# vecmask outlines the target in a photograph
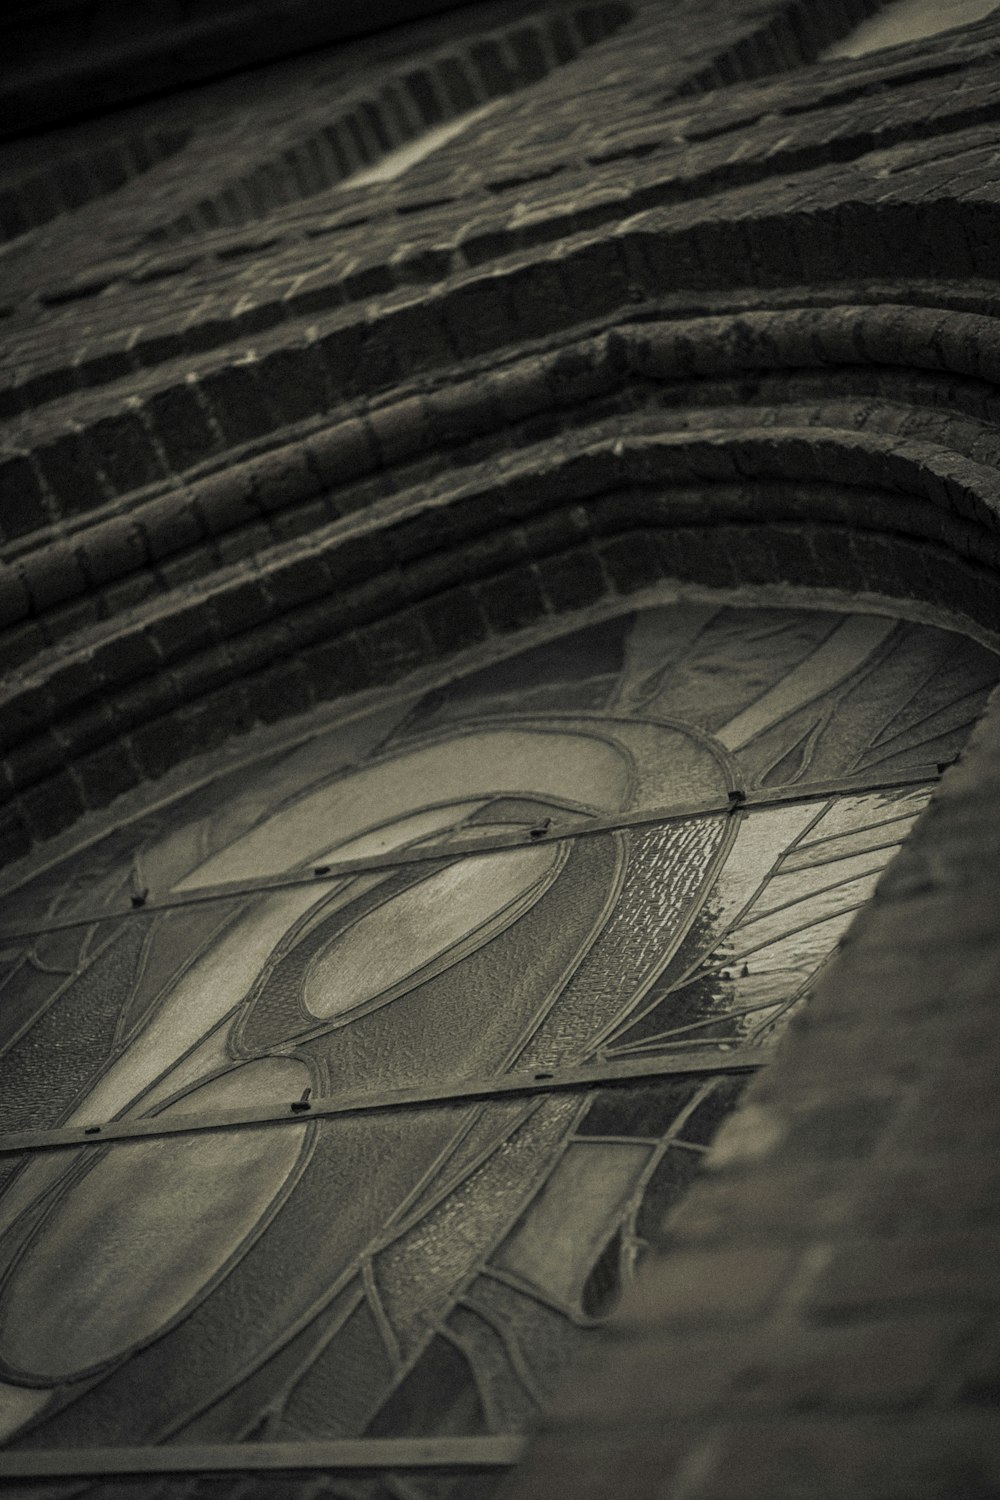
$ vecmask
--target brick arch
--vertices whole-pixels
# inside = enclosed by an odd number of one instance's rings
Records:
[[[144,417],[170,409],[152,396],[145,414],[134,402],[116,417],[95,401],[94,417],[6,465],[13,501],[4,518],[16,550],[0,575],[0,605],[8,629],[27,631],[35,648],[53,647],[85,625],[99,629],[126,604],[158,608],[183,581],[208,580],[226,563],[280,554],[281,545],[326,548],[334,536],[418,524],[406,517],[441,514],[440,545],[492,527],[522,473],[591,470],[591,483],[630,486],[645,464],[673,491],[703,483],[804,481],[918,496],[909,519],[885,511],[885,527],[912,527],[929,542],[947,531],[959,553],[989,568],[997,511],[996,381],[1000,369],[995,318],[940,307],[851,303],[810,307],[793,305],[651,321],[641,316],[594,333],[552,342],[546,352],[513,358],[500,369],[455,363],[389,391],[379,390],[377,364],[365,394],[337,402],[329,380],[313,380],[311,404],[299,389],[301,420],[228,447],[217,421],[210,451],[152,478],[147,455],[165,454],[169,437]],[[276,353],[267,384],[293,380],[302,345]],[[238,362],[220,368],[218,389],[237,399],[251,372]],[[427,550],[437,545],[433,520],[423,521]],[[463,531],[465,510],[487,518]],[[190,378],[178,390],[196,402]],[[618,457],[613,444],[630,433]]]
[[[254,569],[224,568],[41,653],[5,701],[8,850],[12,855],[188,756],[251,726],[300,712],[318,700],[377,689],[485,640],[663,582],[736,591],[746,586],[806,587],[945,611],[977,633],[991,631],[1000,615],[994,474],[939,443],[882,433],[774,425],[775,410],[765,410],[763,423],[740,420],[700,430],[617,436],[578,429],[558,445],[532,446],[464,482],[438,484],[356,524],[345,520],[259,556]]]
[[[680,98],[670,118],[690,145],[690,165],[671,175],[643,147],[624,193],[600,173],[618,171],[619,155],[593,157],[595,188],[580,207],[559,201],[526,222],[474,223],[446,250],[438,240],[453,210],[422,206],[417,238],[339,270],[336,260],[272,304],[258,301],[252,333],[202,305],[179,331],[116,332],[91,355],[54,344],[4,395],[21,446],[0,465],[6,560],[0,571],[0,608],[7,662],[25,669],[3,684],[5,847],[10,856],[216,740],[329,697],[377,688],[473,642],[666,580],[710,588],[799,586],[859,592],[915,609],[941,605],[978,633],[997,626],[997,283],[1000,228],[981,131],[993,98],[960,92],[934,118],[966,176],[959,194],[949,176],[928,181],[921,155],[928,121],[905,92],[933,66],[913,58],[877,71],[897,106],[876,132],[857,124],[828,138],[845,89],[848,110],[872,80],[844,66],[782,81],[776,116],[762,111],[752,85],[713,102],[713,129]],[[904,152],[889,179],[864,165],[880,145]],[[760,150],[731,153],[728,134],[760,135]]]

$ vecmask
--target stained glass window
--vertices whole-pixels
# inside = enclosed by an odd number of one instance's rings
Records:
[[[287,1483],[287,1493],[372,1499],[491,1494],[499,1467],[378,1467],[384,1440],[501,1440],[530,1429],[566,1366],[615,1306],[751,1073],[807,993],[961,745],[999,674],[996,655],[957,633],[876,615],[686,604],[607,619],[344,723],[329,717],[126,821],[8,892],[0,948],[0,1422],[8,1462],[83,1447],[369,1441],[367,1467]],[[253,1482],[227,1475],[148,1481],[141,1494],[253,1494]],[[119,1481],[75,1478],[24,1492],[122,1494]]]

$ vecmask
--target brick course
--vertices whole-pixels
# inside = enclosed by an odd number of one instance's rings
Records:
[[[995,132],[1000,21],[852,61],[813,61],[873,5],[813,0],[634,0],[631,5],[530,4],[420,23],[260,71],[252,105],[238,78],[5,148],[0,223],[16,240],[5,291],[0,488],[0,853],[14,871],[173,778],[198,754],[331,701],[374,702],[388,684],[423,680],[461,653],[497,654],[507,638],[663,597],[851,600],[965,628],[994,645],[1000,634],[1000,313]],[[599,1350],[562,1393],[504,1496],[632,1500],[983,1497],[1000,1492],[997,1139],[1000,702],[995,702],[784,1040],[777,1063],[751,1085]],[[494,101],[467,129],[391,182],[351,185],[351,175],[432,126]]]

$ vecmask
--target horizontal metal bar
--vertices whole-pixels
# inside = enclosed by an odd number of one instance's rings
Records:
[[[603,1062],[571,1069],[514,1073],[476,1080],[461,1080],[368,1094],[325,1097],[248,1109],[121,1119],[88,1126],[61,1127],[0,1135],[0,1153],[34,1152],[71,1146],[95,1146],[109,1143],[252,1126],[285,1124],[318,1118],[475,1101],[501,1096],[530,1095],[589,1088],[638,1080],[683,1076],[726,1075],[757,1071],[773,1058],[774,1049],[761,1047],[725,1051],[717,1045],[710,1054],[704,1050]]]
[[[0,1480],[73,1478],[89,1476],[248,1471],[318,1471],[457,1470],[505,1468],[514,1464],[522,1454],[527,1439],[515,1435],[415,1439],[411,1438],[373,1438],[263,1443],[36,1449],[0,1453]]]
[[[202,887],[184,894],[156,896],[145,892],[126,906],[100,909],[13,929],[0,928],[0,943],[15,942],[153,911],[171,910],[249,895],[258,895],[310,885],[321,885],[353,875],[436,861],[487,854],[537,844],[567,841],[657,823],[668,823],[696,816],[725,815],[740,810],[753,811],[773,806],[821,801],[838,794],[884,791],[937,781],[942,767],[929,764],[874,781],[862,774],[813,784],[806,790],[794,786],[756,790],[750,795],[734,791],[725,803],[715,799],[551,825],[514,833],[483,833],[481,837],[463,837],[341,862],[314,866],[311,870]]]

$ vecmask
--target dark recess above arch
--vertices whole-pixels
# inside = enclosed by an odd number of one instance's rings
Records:
[[[181,6],[174,0],[154,0],[125,7],[102,0],[23,0],[5,10],[5,59],[0,68],[0,139],[9,139],[96,115],[114,108],[321,47],[366,36],[453,10],[471,19],[487,3],[456,4],[454,0],[256,0],[200,0]],[[519,13],[526,7],[517,3],[508,8]]]

